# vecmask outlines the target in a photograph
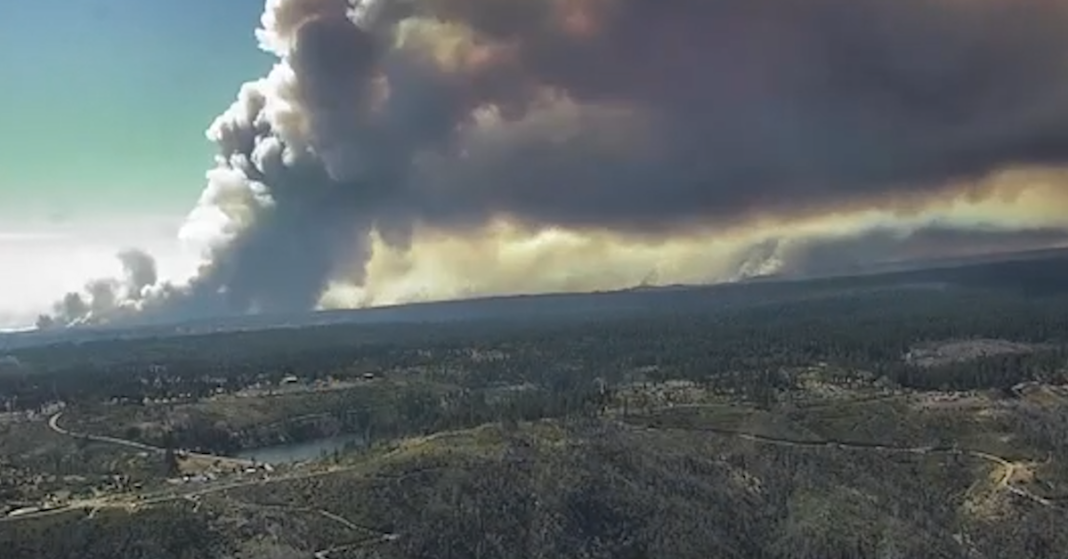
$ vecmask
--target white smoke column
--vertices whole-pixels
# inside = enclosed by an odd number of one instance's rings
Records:
[[[280,58],[267,77],[244,85],[235,103],[214,122],[206,135],[218,146],[217,166],[208,175],[209,183],[182,234],[203,238],[206,231],[214,231],[210,262],[191,286],[194,313],[233,313],[306,310],[313,307],[335,267],[353,259],[361,261],[369,257],[366,239],[373,225],[369,217],[360,218],[361,192],[368,187],[354,182],[368,179],[366,148],[368,142],[366,96],[375,61],[372,37],[352,21],[358,15],[369,27],[380,9],[355,7],[345,0],[268,0],[257,35],[261,48]]]
[[[53,314],[40,317],[38,321],[38,327],[48,327],[58,325],[99,324],[130,316],[142,310],[143,301],[159,283],[156,262],[152,256],[142,250],[131,249],[120,252],[117,256],[123,268],[122,279],[108,278],[90,280],[86,285],[82,293],[69,293],[54,305]]]
[[[40,324],[110,323],[117,319],[168,320],[257,312],[294,312],[312,309],[337,269],[360,269],[369,257],[375,203],[391,186],[381,184],[384,173],[377,167],[368,99],[380,52],[372,32],[385,4],[377,0],[355,5],[346,0],[267,0],[257,35],[261,48],[280,58],[266,77],[243,85],[234,103],[213,122],[205,135],[218,147],[214,168],[207,173],[207,185],[179,235],[207,246],[206,262],[187,286],[159,283],[152,259],[142,253],[123,253],[126,280],[99,280],[89,283],[84,293],[69,293]]]
[[[122,252],[117,256],[123,267],[125,279],[126,297],[132,300],[140,300],[146,295],[146,291],[159,282],[156,260],[149,254],[141,250],[131,249]]]

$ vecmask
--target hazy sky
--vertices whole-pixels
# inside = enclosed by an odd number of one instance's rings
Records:
[[[713,2],[618,0],[418,0],[399,7],[382,0],[274,0],[80,0],[68,3],[0,0],[0,205],[0,325],[31,323],[37,312],[50,311],[41,326],[180,320],[237,313],[288,312],[496,294],[619,289],[643,282],[686,283],[729,281],[757,274],[821,275],[903,260],[1068,245],[1068,4],[1043,0],[820,0],[724,0]],[[178,231],[205,244],[183,248]]]
[[[177,2],[134,0],[80,0],[62,3],[18,0],[0,2],[0,71],[5,86],[0,89],[0,255],[0,325],[52,299],[100,271],[114,268],[113,252],[125,245],[153,245],[163,266],[177,257],[174,232],[204,185],[213,148],[203,135],[214,116],[234,99],[240,83],[263,74],[272,61],[257,49],[253,32],[263,8],[262,0],[184,0]]]

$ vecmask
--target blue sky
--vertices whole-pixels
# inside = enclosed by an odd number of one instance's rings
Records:
[[[264,0],[79,0],[72,2],[9,0],[0,3],[0,69],[5,85],[0,95],[0,326],[68,288],[75,288],[99,269],[110,269],[114,250],[132,245],[157,247],[164,267],[181,256],[173,234],[201,191],[213,151],[203,134],[210,121],[233,100],[242,82],[264,75],[273,61],[257,49],[255,35]]]

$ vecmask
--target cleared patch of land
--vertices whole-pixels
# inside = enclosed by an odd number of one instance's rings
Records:
[[[905,360],[908,364],[920,367],[934,367],[949,364],[970,361],[992,356],[1026,354],[1048,348],[1037,344],[1023,343],[1000,339],[968,339],[926,343],[912,348],[905,356]]]

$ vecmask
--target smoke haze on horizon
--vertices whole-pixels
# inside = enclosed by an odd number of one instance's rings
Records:
[[[279,62],[266,77],[242,86],[237,99],[207,130],[219,154],[181,235],[208,246],[201,269],[188,283],[162,282],[150,253],[133,250],[121,254],[124,278],[93,280],[82,293],[66,294],[39,326],[306,310],[505,293],[620,288],[646,281],[701,283],[769,273],[812,275],[900,260],[1066,245],[1068,241],[1068,174],[1068,2],[1049,0],[863,0],[671,2],[632,0],[374,0],[267,0],[257,40]]]

